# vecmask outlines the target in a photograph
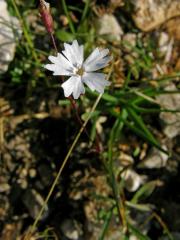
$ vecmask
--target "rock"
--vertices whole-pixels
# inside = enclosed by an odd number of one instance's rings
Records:
[[[0,183],[0,193],[9,191],[10,189],[10,185],[7,183]]]
[[[132,53],[132,48],[136,46],[137,39],[137,35],[134,33],[126,33],[125,35],[124,33],[123,40],[123,44],[124,42],[123,46],[123,50],[128,53]]]
[[[176,40],[179,41],[180,39],[180,17],[176,17],[178,18],[174,18],[168,21],[165,26],[168,33],[168,34]]]
[[[128,169],[126,170],[121,174],[123,175],[121,175],[124,180],[125,184],[125,188],[130,192],[135,192],[145,180],[145,176],[142,176],[138,174],[133,170],[132,169]]]
[[[23,196],[22,197],[23,202],[27,209],[28,209],[30,215],[33,219],[37,219],[36,218],[40,210],[44,203],[44,199],[42,197],[36,190],[33,189],[29,190],[30,189],[26,190]],[[48,212],[48,208],[46,205],[44,213],[42,217],[43,218],[45,218]]]
[[[165,55],[168,50],[169,39],[170,41],[169,35],[165,32],[161,32],[159,36],[158,43],[159,49],[162,55]]]
[[[105,116],[100,116],[96,121],[96,129],[98,133],[98,134],[102,134],[103,132],[103,128],[102,124],[106,122],[107,121],[107,117]]]
[[[113,9],[118,8],[124,6],[125,3],[124,0],[110,0],[110,5]]]
[[[138,166],[138,167],[142,168],[140,167],[152,169],[153,168],[161,168],[166,166],[168,158],[168,155],[164,153],[156,148],[152,148],[152,149],[148,156],[141,162],[140,163]],[[161,147],[165,150],[167,150],[167,148],[165,147]]]
[[[29,174],[30,178],[35,178],[37,174],[37,173],[36,169],[32,168],[30,169],[29,170]]]
[[[0,197],[0,221],[4,221],[6,218],[7,220],[7,217],[9,212],[10,206],[11,208],[8,197],[5,195],[1,194]]]
[[[74,240],[78,240],[82,233],[82,228],[81,230],[80,224],[79,224],[75,221],[74,221],[71,219],[68,219],[64,220],[60,227],[61,230],[65,236],[69,239]]]
[[[133,235],[131,235],[129,239],[130,240],[138,240],[137,236]]]
[[[173,138],[180,134],[180,113],[162,112],[160,113],[160,117],[163,127],[163,131],[166,136],[170,138]],[[180,108],[180,94],[163,94],[157,96],[156,99],[159,103],[162,108],[164,108],[174,110],[179,110]],[[174,84],[171,84],[166,87],[165,86],[165,90],[170,91],[178,91],[178,90]]]
[[[98,34],[104,36],[107,40],[111,41],[115,41],[119,42],[121,40],[121,36],[123,33],[123,31],[117,20],[114,15],[110,14],[105,14],[99,18],[96,22],[96,29]]]
[[[178,16],[180,16],[180,1],[178,0],[162,0],[164,1],[158,0],[131,0],[135,8],[135,11],[133,15],[133,18],[137,27],[141,29],[143,31],[150,31],[154,29],[163,23],[172,18]]]
[[[51,167],[45,164],[40,164],[42,165],[38,166],[38,171],[40,175],[42,182],[44,186],[48,186],[52,183],[53,179],[53,173],[51,168],[49,168]]]
[[[119,162],[121,166],[126,167],[132,165],[133,165],[134,161],[134,159],[129,155],[125,153],[121,152],[118,158]]]
[[[2,231],[1,238],[0,238],[1,240],[20,239],[19,237],[20,231],[22,227],[22,222],[18,221],[20,222],[10,223],[6,223]]]
[[[6,1],[2,0],[0,0],[1,17],[0,26],[0,69],[0,73],[7,71],[9,63],[11,62],[14,56],[16,42],[18,37],[20,37],[21,33],[20,27],[17,18],[10,16],[7,9],[7,5]]]
[[[169,35],[165,32],[161,32],[159,36],[158,43],[159,47],[159,51],[161,54],[161,56],[164,56],[165,63],[169,62],[171,59],[173,51],[174,43],[174,39],[169,37]]]

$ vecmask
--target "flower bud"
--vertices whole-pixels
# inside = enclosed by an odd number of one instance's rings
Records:
[[[45,26],[48,33],[52,33],[53,31],[53,19],[50,12],[50,4],[44,1],[45,0],[40,0],[39,11],[41,15],[42,20]]]

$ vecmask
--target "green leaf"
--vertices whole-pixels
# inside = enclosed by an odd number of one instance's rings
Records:
[[[118,98],[107,93],[104,93],[101,98],[101,99],[113,104],[114,104],[114,105],[118,103],[119,99]],[[89,88],[86,88],[86,91],[93,96],[98,96],[99,94],[99,93],[91,91]]]
[[[146,183],[136,192],[131,200],[131,203],[136,204],[140,201],[139,200],[149,197],[158,185],[159,183],[159,181],[155,180],[156,181],[151,181],[147,183]]]
[[[56,35],[58,39],[64,42],[71,42],[74,38],[73,34],[69,32],[62,30],[58,30],[57,32],[56,30]]]
[[[128,127],[138,135],[153,146],[154,146],[160,150],[168,155],[169,153],[165,150],[157,143],[155,143],[157,142],[152,140],[145,134],[144,133],[140,128],[139,128],[135,126],[131,123],[127,121],[125,121],[125,125]]]
[[[91,118],[92,119],[93,118],[97,118],[99,116],[100,112],[101,111],[96,110],[92,113]],[[87,121],[86,120],[89,116],[89,112],[86,112],[82,114],[81,117],[83,121]]]
[[[118,113],[112,109],[109,110],[111,111],[108,111],[112,114],[111,115],[121,118],[125,125],[130,129],[135,132],[135,133],[146,141],[153,146],[154,146],[160,150],[168,155],[169,155],[169,153],[161,147],[159,143],[156,142],[158,141],[155,141],[145,134],[144,131],[142,131],[140,127],[135,125],[135,123],[122,118],[119,113]]]
[[[145,212],[143,211],[149,212],[153,210],[154,206],[150,204],[139,204],[133,203],[129,201],[126,201],[125,203],[127,207],[131,208],[141,211]]]
[[[60,106],[66,106],[70,105],[70,101],[68,100],[59,100],[58,103]]]
[[[129,230],[133,233],[131,234],[134,234],[137,238],[139,240],[149,240],[151,239],[147,236],[143,234],[138,230],[140,229],[138,229],[132,225],[128,223]]]
[[[112,218],[113,208],[111,208],[109,212],[107,214],[103,225],[101,234],[99,238],[99,240],[103,240],[105,237],[105,235],[108,229],[111,218]]]
[[[143,121],[142,117],[135,112],[133,108],[129,107],[128,106],[127,110],[129,114],[131,117],[131,118],[137,126],[137,127],[141,128],[141,129],[144,133],[145,134],[148,136],[146,137],[151,139],[151,141],[152,141],[157,144],[158,144],[158,143],[154,137],[148,129]]]

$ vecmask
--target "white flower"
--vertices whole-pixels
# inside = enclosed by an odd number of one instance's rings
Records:
[[[83,45],[78,44],[77,40],[74,40],[72,45],[64,43],[64,50],[62,53],[58,53],[57,56],[49,56],[49,60],[53,63],[45,65],[45,68],[51,71],[53,71],[53,75],[59,75],[70,76],[70,78],[62,84],[62,88],[64,89],[64,93],[65,97],[69,97],[72,93],[74,98],[74,99],[78,99],[80,95],[85,93],[84,83],[93,91],[95,90],[100,93],[103,93],[105,87],[110,85],[110,82],[106,80],[106,75],[102,73],[95,73],[94,71],[98,70],[108,65],[108,64],[111,59],[112,58],[108,55],[109,51],[108,49],[101,50],[97,48],[92,52],[88,58],[84,62],[84,52]]]

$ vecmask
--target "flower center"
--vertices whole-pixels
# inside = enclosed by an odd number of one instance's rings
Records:
[[[84,68],[82,67],[78,68],[77,68],[75,73],[78,75],[82,76],[84,73]]]

